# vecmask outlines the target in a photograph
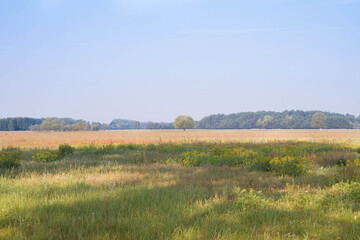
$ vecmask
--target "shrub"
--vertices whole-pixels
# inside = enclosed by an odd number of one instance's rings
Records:
[[[160,153],[179,153],[189,151],[196,150],[196,146],[195,145],[183,144],[175,144],[171,143],[169,144],[165,144],[161,143],[163,144],[158,144],[156,147],[156,151]]]
[[[176,162],[177,162],[185,166],[199,166],[203,160],[204,156],[205,158],[205,154],[204,152],[192,151],[190,152],[186,152],[181,154],[176,158]]]
[[[286,194],[282,195],[280,199],[280,201],[283,205],[284,207],[292,209],[299,209],[310,208],[314,207],[318,200],[319,200],[319,196],[316,197],[316,192],[314,192],[315,187],[312,189],[310,185],[304,186],[297,185],[292,185],[288,183],[287,182],[285,190]]]
[[[97,148],[97,152],[101,154],[101,153],[105,153],[113,151],[115,147],[113,146],[115,145],[109,144],[105,144],[107,145],[102,145]]]
[[[84,154],[95,155],[107,154],[111,153],[115,151],[115,146],[112,144],[97,145],[91,144],[93,145],[86,146],[81,148],[81,152]]]
[[[19,148],[17,148],[7,147],[0,152],[0,168],[15,168],[20,166],[21,162],[22,153]]]
[[[316,157],[315,162],[321,166],[327,167],[337,165],[346,165],[346,163],[348,160],[352,161],[356,159],[356,153],[349,151],[328,151],[330,152],[325,152],[319,153]]]
[[[62,158],[68,155],[72,155],[74,151],[74,148],[69,145],[65,144],[64,145],[60,145],[58,148],[58,154],[60,158]]]
[[[135,144],[119,144],[121,145],[117,145],[117,149],[123,151],[131,150],[135,150],[137,149],[137,145]]]
[[[138,151],[136,156],[136,160],[137,164],[144,163],[146,159],[146,153],[145,153]]]
[[[60,158],[59,154],[55,151],[48,150],[46,151],[41,151],[32,156],[32,158],[34,161],[43,162],[51,162],[60,160]]]
[[[215,156],[219,156],[224,155],[227,151],[226,147],[221,146],[223,147],[221,147],[217,146],[213,148],[212,148],[210,152],[211,154],[211,155]]]
[[[238,165],[243,163],[243,162],[233,149],[219,148],[217,147],[212,149],[208,152],[200,151],[190,151],[183,153],[179,155],[174,159],[170,159],[167,161],[174,161],[179,163],[185,166],[199,166],[204,164],[217,165]]]
[[[248,190],[244,189],[240,189],[239,187],[234,187],[232,191],[236,198],[234,202],[236,206],[244,210],[255,209],[261,208],[262,207],[266,205],[266,200],[263,195],[261,191],[255,191],[252,189]]]
[[[346,201],[350,201],[350,207],[355,208],[352,210],[358,210],[358,205],[360,201],[360,183],[358,182],[339,182],[329,187],[326,195],[323,199],[322,203],[320,204],[324,207],[332,207],[334,208],[339,207],[344,208],[344,204]]]
[[[270,161],[270,167],[274,174],[278,176],[282,176],[286,175],[293,176],[299,176],[305,174],[307,166],[306,165],[307,160],[303,158],[299,157],[296,157],[286,156],[282,158],[275,158]]]
[[[352,182],[350,185],[350,189],[349,193],[346,197],[351,200],[356,201],[358,204],[360,201],[360,183],[356,182]]]
[[[146,146],[146,150],[149,151],[155,151],[156,149],[156,145],[154,144],[147,144]]]
[[[356,182],[360,182],[360,159],[355,159],[354,161],[350,161],[348,160],[345,165],[339,166],[336,170],[336,174],[332,175],[329,179],[329,185],[332,185],[336,183],[343,182],[349,182],[347,181]]]
[[[254,159],[256,160],[246,161],[246,165],[250,166],[251,171],[252,170],[259,171],[265,171],[263,172],[269,171],[271,170],[271,166],[269,160],[267,159]]]

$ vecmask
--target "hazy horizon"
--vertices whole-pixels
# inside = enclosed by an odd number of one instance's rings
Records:
[[[92,122],[109,123],[113,120],[117,120],[117,119],[134,121],[147,122],[159,122],[168,123],[173,122],[174,118],[173,120],[165,121],[159,120],[161,121],[148,120],[130,119],[119,117],[109,120],[111,121],[106,122],[94,121],[87,119],[80,119],[69,116],[42,116],[38,117],[22,116],[15,116],[11,117],[4,117],[7,118],[16,118],[20,117],[21,118],[26,117],[44,119],[53,117],[60,118],[70,118],[76,120],[82,120],[88,122]],[[195,121],[199,121],[203,118],[210,115],[225,114],[225,115],[241,113],[239,112],[236,112],[232,113],[215,113],[204,116],[199,119],[194,119]],[[339,113],[344,115],[349,114],[357,117],[359,116],[354,114],[348,113]],[[303,111],[298,109],[299,110],[288,110],[280,111],[279,112],[290,111]],[[338,113],[339,112],[335,112],[323,111],[324,112],[334,113]],[[261,111],[268,111],[272,112],[271,110],[258,110]],[[306,110],[309,111],[322,111],[320,110]],[[255,111],[248,111],[251,112],[257,112]],[[279,111],[273,111],[274,112],[278,112]]]
[[[106,123],[118,118],[142,121],[171,122],[179,115],[189,115],[198,120],[207,115],[222,113],[226,114],[251,111],[318,110],[360,116],[360,0],[306,0],[302,1],[282,0],[228,0],[224,1],[186,0],[106,0],[102,1],[88,0],[17,0],[0,2],[0,81],[2,90],[0,96],[0,118],[13,117],[68,117]]]

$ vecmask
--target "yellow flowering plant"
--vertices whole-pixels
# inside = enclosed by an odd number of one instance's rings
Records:
[[[291,176],[298,176],[303,175],[306,173],[308,165],[307,160],[307,159],[300,157],[299,157],[286,156],[281,158],[277,157],[271,160],[270,162],[270,166],[271,170],[275,175],[280,176],[288,175]]]

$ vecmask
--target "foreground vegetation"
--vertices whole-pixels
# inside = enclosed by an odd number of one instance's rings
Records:
[[[360,239],[360,148],[347,144],[286,141],[262,143],[211,143],[123,144],[87,145],[74,147],[63,145],[55,149],[38,148],[29,149],[5,148],[0,155],[0,159],[21,158],[21,163],[11,167],[3,166],[0,170],[0,239]]]

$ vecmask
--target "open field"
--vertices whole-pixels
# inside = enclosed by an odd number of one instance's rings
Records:
[[[21,165],[17,168],[0,168],[0,239],[296,239],[360,239],[360,148],[358,140],[360,132],[355,130],[321,131],[248,131],[122,131],[63,133],[42,133],[20,132],[1,133],[1,144],[22,147]],[[75,148],[72,153],[50,162],[38,161],[33,157],[40,153],[61,154],[54,150],[59,143],[71,143]],[[51,148],[39,150],[35,147],[46,147]],[[281,139],[293,141],[272,141]],[[8,149],[9,152],[18,150]],[[208,140],[200,142],[194,140]]]
[[[224,141],[227,142],[235,142],[239,141],[244,142],[252,141],[257,142],[276,140],[329,141],[336,142],[340,142],[349,141],[353,143],[360,143],[360,130],[266,130],[188,130],[185,132],[181,130],[125,130],[121,131],[78,132],[0,132],[0,147],[7,146],[18,146],[23,148],[46,147],[54,148],[61,144],[79,145],[86,144],[123,144],[127,143],[144,144],[154,143],[183,142],[197,141],[218,142]]]

